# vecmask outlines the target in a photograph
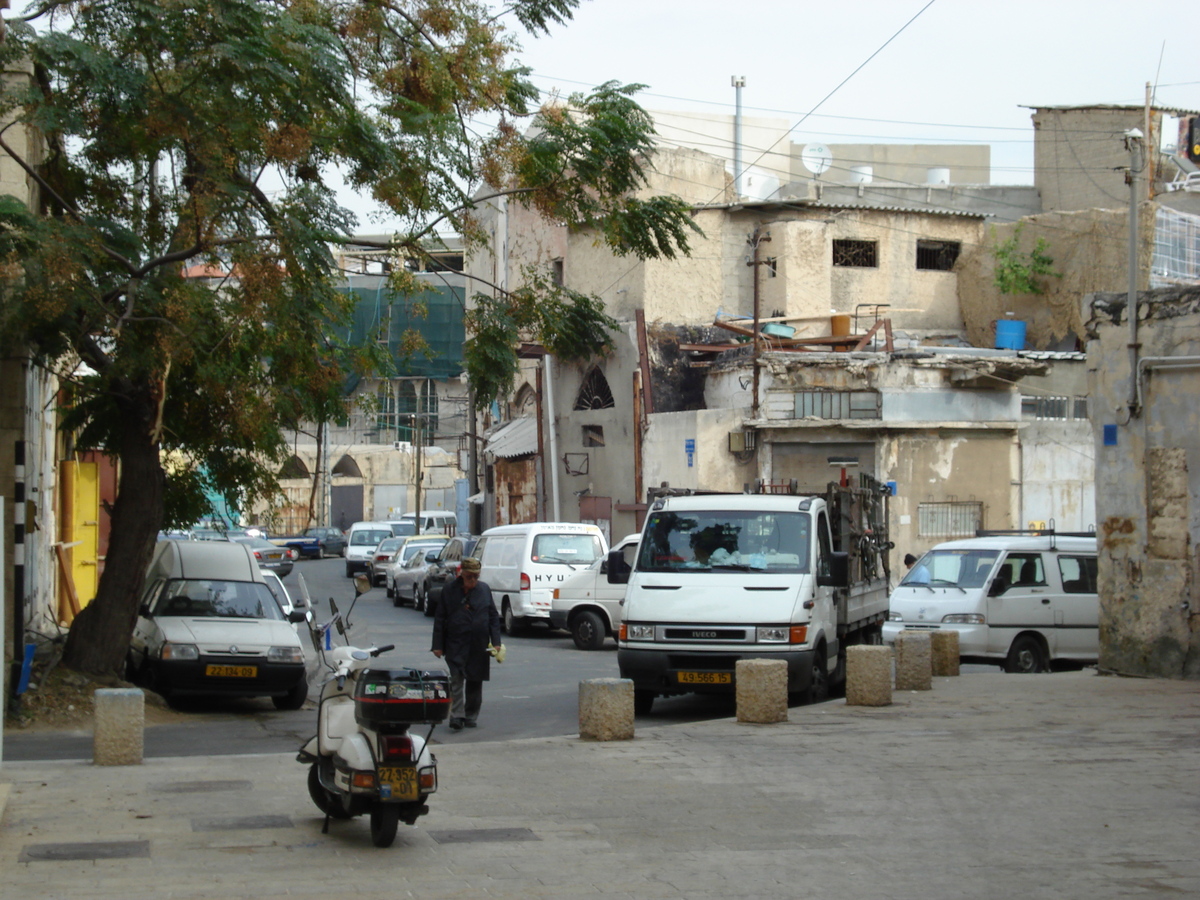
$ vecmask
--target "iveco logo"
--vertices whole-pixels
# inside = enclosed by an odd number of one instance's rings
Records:
[[[239,651],[238,647],[235,645],[231,645],[228,651],[232,654],[237,654]]]
[[[693,631],[693,637],[698,638],[715,639],[717,636],[717,632],[713,631]]]

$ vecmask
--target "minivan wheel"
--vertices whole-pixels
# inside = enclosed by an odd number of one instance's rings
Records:
[[[509,603],[505,601],[503,607],[502,616],[503,630],[506,635],[515,636],[524,630],[524,623],[522,619],[515,616]]]
[[[605,628],[600,616],[594,612],[586,610],[577,614],[571,625],[571,631],[576,647],[582,650],[597,650],[602,647],[605,637]]]
[[[1004,668],[1006,672],[1026,674],[1044,672],[1048,670],[1048,662],[1045,651],[1041,643],[1036,637],[1027,634],[1020,635],[1013,641],[1006,659]]]

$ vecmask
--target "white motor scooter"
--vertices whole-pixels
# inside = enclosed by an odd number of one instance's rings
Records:
[[[400,820],[410,825],[427,812],[426,798],[437,789],[436,759],[427,746],[436,724],[445,720],[450,708],[449,676],[441,671],[371,668],[371,660],[392,649],[394,645],[366,648],[349,647],[348,627],[351,608],[343,618],[331,598],[332,619],[328,624],[312,626],[314,644],[322,661],[331,674],[322,687],[318,710],[318,733],[300,748],[297,760],[311,765],[307,784],[314,803],[326,816],[322,832],[328,833],[330,819],[349,819],[369,812],[372,842],[379,848],[392,845]],[[356,598],[371,587],[366,576],[356,578]],[[429,724],[425,737],[410,733],[411,725]],[[347,646],[332,647],[334,629],[347,641]]]

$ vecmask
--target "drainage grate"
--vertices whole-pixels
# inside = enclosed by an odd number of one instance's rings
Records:
[[[44,861],[70,861],[116,859],[150,858],[150,841],[137,841],[37,844],[24,847],[19,857],[19,862]]]
[[[430,837],[438,843],[443,844],[483,842],[507,842],[538,841],[542,840],[528,828],[498,828],[496,829],[479,829],[429,832]]]
[[[292,828],[293,824],[289,816],[277,815],[259,815],[255,816],[224,818],[202,819],[192,819],[192,830],[196,832],[284,828]]]
[[[252,782],[245,780],[205,781],[178,782],[156,785],[151,787],[151,791],[165,793],[199,793],[223,791],[248,791],[252,789]]]

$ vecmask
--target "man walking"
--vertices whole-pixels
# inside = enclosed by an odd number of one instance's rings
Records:
[[[432,642],[432,653],[447,663],[450,671],[451,707],[449,727],[453,731],[476,727],[482,700],[482,682],[489,680],[491,657],[488,650],[489,642],[497,652],[501,647],[500,619],[489,586],[479,580],[480,561],[468,556],[463,560],[459,577],[445,587],[436,608]]]

